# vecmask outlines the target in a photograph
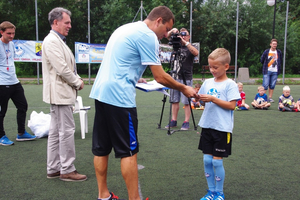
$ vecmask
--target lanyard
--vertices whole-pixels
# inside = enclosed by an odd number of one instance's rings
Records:
[[[9,51],[9,43],[8,45],[8,49],[6,50],[3,42],[2,41],[3,45],[4,51],[6,55],[7,65],[7,71],[9,71],[8,59]]]

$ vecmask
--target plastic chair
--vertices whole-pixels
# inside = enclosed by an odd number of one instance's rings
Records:
[[[87,113],[89,109],[90,111],[90,106],[83,106],[82,98],[81,96],[77,96],[77,98],[75,102],[74,112],[72,113],[79,113],[80,123],[81,131],[81,135],[82,139],[85,139],[85,133],[88,133],[88,122]]]

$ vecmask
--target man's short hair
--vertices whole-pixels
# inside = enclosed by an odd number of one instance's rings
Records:
[[[71,16],[71,12],[68,10],[64,8],[60,7],[57,7],[53,9],[49,12],[48,16],[48,20],[50,24],[50,26],[53,24],[54,20],[58,20],[58,21],[62,20],[63,16],[62,17],[63,13],[69,14],[67,15]]]
[[[181,32],[187,32],[189,35],[189,31],[185,28],[181,28],[180,31]]]
[[[277,39],[272,39],[270,43],[271,44],[273,42],[279,43],[277,41]]]
[[[284,86],[283,89],[283,91],[290,91],[290,87],[288,86]]]
[[[175,21],[175,18],[172,12],[168,7],[164,6],[159,6],[152,9],[152,10],[147,17],[150,21],[154,21],[158,18],[161,17],[162,19],[162,23],[165,24],[165,23],[170,21],[171,20],[172,20],[174,25]]]
[[[16,29],[15,25],[8,21],[5,21],[1,23],[0,26],[0,30],[4,32],[7,31],[5,30],[11,28]]]
[[[218,59],[221,63],[225,65],[226,64],[230,64],[231,58],[230,54],[227,49],[223,48],[218,48],[214,50],[208,57],[208,59],[215,60],[217,60]]]

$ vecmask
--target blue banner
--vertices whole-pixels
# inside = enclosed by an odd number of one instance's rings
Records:
[[[103,58],[106,45],[107,44],[93,44],[85,43],[75,42],[75,55],[76,63],[101,63]]]
[[[15,47],[15,56],[14,61],[17,62],[42,62],[42,41],[36,41],[18,40],[13,40]]]

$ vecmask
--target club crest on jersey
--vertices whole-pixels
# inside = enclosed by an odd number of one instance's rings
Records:
[[[218,98],[220,97],[220,93],[216,90],[218,89],[212,88],[206,93],[208,94]]]

